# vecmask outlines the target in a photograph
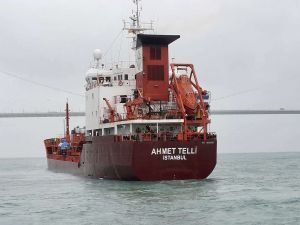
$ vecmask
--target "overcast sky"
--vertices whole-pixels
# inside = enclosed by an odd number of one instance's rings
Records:
[[[300,1],[296,0],[184,0],[143,0],[142,20],[146,21],[153,20],[156,34],[179,34],[182,38],[171,45],[170,54],[177,62],[186,62],[195,64],[200,83],[211,92],[215,100],[212,104],[212,109],[277,109],[281,108],[300,109],[300,92],[298,91],[300,82]],[[52,111],[63,110],[65,101],[68,97],[72,111],[84,110],[84,98],[78,96],[84,94],[84,75],[92,59],[93,50],[98,47],[106,54],[104,60],[107,65],[117,59],[128,60],[129,41],[125,32],[116,39],[123,26],[122,20],[127,19],[133,6],[131,0],[75,0],[0,0],[0,112],[39,111]],[[36,132],[47,129],[47,135],[55,135],[59,132],[55,130],[61,123],[62,119],[52,120],[51,125],[46,124],[32,128],[31,123],[21,120],[24,126],[30,126],[33,134],[25,140],[29,140],[31,148],[40,147],[33,138]],[[0,119],[0,139],[5,138],[20,132],[18,121]],[[14,78],[15,75],[33,82],[56,88],[55,90]],[[69,94],[56,89],[66,90],[75,94]],[[231,123],[218,120],[220,124]],[[216,123],[216,129],[223,131]],[[84,121],[78,118],[78,123]],[[6,131],[11,129],[12,134]]]

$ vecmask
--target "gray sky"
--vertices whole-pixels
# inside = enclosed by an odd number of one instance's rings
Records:
[[[299,97],[300,71],[299,61],[300,55],[300,2],[296,0],[225,0],[166,0],[162,1],[152,0],[143,0],[143,21],[154,20],[156,33],[169,34],[181,34],[181,39],[171,45],[170,56],[175,58],[179,62],[189,62],[195,64],[200,83],[213,93],[212,109],[277,109],[281,108],[300,109]],[[92,59],[91,54],[96,47],[106,52],[113,40],[123,27],[122,20],[128,18],[133,1],[121,0],[106,1],[102,0],[77,1],[65,0],[0,0],[0,112],[7,112],[62,110],[67,97],[73,110],[84,110],[84,98],[24,82],[1,73],[8,72],[39,83],[80,94],[84,93],[84,75]],[[0,149],[1,156],[17,156],[22,155],[41,156],[43,135],[51,136],[62,132],[62,119],[0,120],[0,139],[10,140],[11,136],[24,134],[23,127],[27,127],[29,136],[24,135],[24,142],[28,142],[28,149],[21,149],[24,143],[9,144]],[[123,33],[106,55],[105,62],[109,63],[121,55],[120,59],[127,60],[129,40]],[[223,138],[225,128],[235,130],[241,127],[234,127],[235,119],[228,118],[216,118],[213,125]],[[233,149],[227,136],[220,141],[223,145],[219,152],[240,151],[237,147]],[[299,117],[295,117],[288,128],[295,134],[300,134],[292,124],[299,124]],[[298,150],[300,146],[292,142],[290,150]],[[252,131],[247,131],[250,135],[257,131],[255,126]],[[77,118],[76,123],[83,123],[83,119]],[[5,152],[7,148],[13,148],[9,154]],[[274,117],[270,124],[279,122]],[[261,121],[255,120],[260,127]],[[287,125],[283,122],[278,127]],[[252,151],[250,146],[247,151]]]

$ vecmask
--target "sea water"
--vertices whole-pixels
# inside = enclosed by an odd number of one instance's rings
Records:
[[[52,172],[47,170],[45,159],[0,159],[0,225],[63,224],[78,224],[82,225],[95,224],[192,224],[223,224],[261,224],[265,225],[288,224],[300,224],[300,153],[253,153],[251,154],[219,154],[217,167],[208,179],[197,181],[193,180],[187,181],[134,182],[99,180]]]

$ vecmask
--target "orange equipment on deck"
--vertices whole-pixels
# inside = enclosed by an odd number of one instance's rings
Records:
[[[188,129],[188,124],[198,124],[202,126],[202,130],[200,134],[203,135],[203,139],[206,140],[207,138],[207,125],[209,122],[206,106],[202,95],[203,91],[198,82],[194,67],[192,64],[170,64],[172,72],[170,87],[176,97],[176,101],[178,109],[182,116],[184,120],[183,127],[183,132],[182,137],[179,137],[179,139],[188,140],[188,135],[192,134],[196,134],[199,132],[194,132]],[[176,70],[181,69],[186,71],[190,71],[189,77],[186,75],[182,75],[178,77],[176,75]],[[199,118],[192,120],[187,120],[188,117],[197,115],[199,113]],[[199,104],[197,101],[196,95],[199,99]]]
[[[176,89],[177,87],[177,93],[180,93],[183,103],[185,109],[187,114],[191,115],[195,114],[195,112],[197,108],[197,101],[193,88],[192,84],[190,80],[187,75],[180,75],[177,79],[176,77],[177,84]]]
[[[124,104],[124,106],[126,109],[127,115],[127,119],[131,120],[132,119],[137,119],[138,117],[135,113],[136,108],[137,106],[142,104],[144,103],[144,99],[143,98],[139,96],[138,98],[131,100],[130,100]]]
[[[110,111],[110,117],[109,121],[112,122],[116,121],[115,120],[116,117],[118,119],[116,120],[120,120],[122,119],[120,115],[117,113],[116,113],[115,109],[113,109],[109,102],[106,98],[103,98],[103,99],[106,103]]]

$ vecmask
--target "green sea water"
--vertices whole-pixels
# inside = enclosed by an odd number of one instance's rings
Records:
[[[98,180],[51,172],[46,169],[46,159],[0,159],[0,225],[33,224],[55,225],[66,224],[78,224],[82,225],[97,224],[168,224],[176,225],[191,224],[210,224],[214,225],[223,224],[260,224],[265,225],[288,224],[292,225],[300,224],[300,153],[254,153],[250,154],[218,154],[218,163],[216,168],[208,179],[199,181],[126,182],[122,181]]]

